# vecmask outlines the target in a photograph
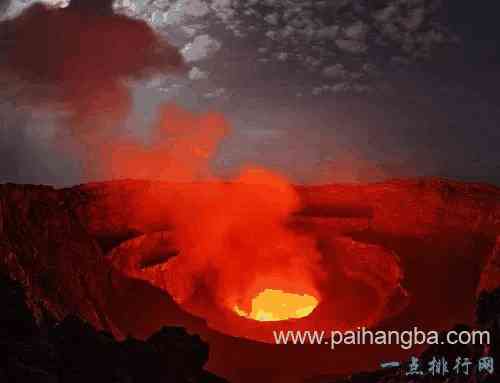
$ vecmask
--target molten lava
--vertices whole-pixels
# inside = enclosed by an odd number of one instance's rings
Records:
[[[234,311],[241,316],[258,321],[278,321],[292,319],[304,318],[311,314],[318,304],[318,300],[314,297],[310,295],[289,293],[279,290],[269,289],[265,289],[252,299],[251,311],[249,314],[235,305]]]

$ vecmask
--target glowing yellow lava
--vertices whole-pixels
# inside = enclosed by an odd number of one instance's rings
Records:
[[[235,305],[234,310],[238,315],[259,321],[277,321],[302,318],[310,315],[317,306],[319,302],[316,298],[310,295],[289,293],[279,290],[269,289],[265,289],[252,299],[251,311],[249,314]]]

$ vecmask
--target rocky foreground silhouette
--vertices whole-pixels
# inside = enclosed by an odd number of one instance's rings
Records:
[[[166,294],[145,281],[131,277],[113,267],[106,257],[120,246],[136,246],[138,241],[147,248],[172,229],[168,219],[168,204],[177,197],[179,185],[147,181],[114,181],[60,189],[45,186],[0,184],[0,270],[24,288],[27,297],[21,297],[18,286],[6,278],[2,279],[2,293],[11,304],[2,314],[2,348],[7,351],[0,374],[0,381],[67,381],[61,376],[74,376],[72,383],[83,377],[98,381],[134,381],[135,368],[142,370],[141,382],[158,381],[159,377],[171,376],[168,381],[220,381],[202,369],[208,353],[205,343],[177,328],[164,328],[164,325],[186,327],[190,333],[199,333],[211,346],[209,367],[234,381],[298,381],[291,378],[322,375],[335,369],[334,363],[326,366],[324,371],[315,365],[314,359],[324,361],[311,350],[311,360],[293,367],[295,355],[281,349],[272,362],[258,358],[264,347],[244,340],[220,336],[209,329],[203,319],[187,314]],[[458,182],[440,179],[412,179],[360,185],[297,186],[304,207],[293,216],[291,224],[301,230],[316,232],[320,241],[334,236],[349,244],[376,246],[398,254],[405,270],[405,285],[411,300],[407,310],[400,314],[400,320],[411,319],[418,313],[420,324],[449,328],[459,320],[470,326],[486,326],[494,331],[496,343],[490,352],[498,356],[499,286],[500,189],[492,185]],[[380,382],[408,380],[394,371],[350,376],[347,381]],[[104,353],[114,360],[101,375],[90,375],[102,361]],[[143,260],[145,267],[164,261],[154,250]],[[218,358],[228,345],[235,351]],[[175,254],[175,248],[166,248],[162,253]],[[474,314],[479,294],[478,318]],[[204,183],[189,187],[211,187]],[[280,371],[288,361],[287,372]],[[165,360],[163,367],[153,364]],[[334,381],[326,377],[316,381]],[[68,339],[82,339],[81,343]],[[471,353],[486,352],[475,349]]]
[[[68,316],[63,321],[49,323],[50,314],[46,313],[43,323],[37,321],[28,306],[23,287],[4,275],[0,275],[0,295],[2,303],[2,311],[0,315],[0,347],[1,351],[0,382],[73,382],[175,382],[224,383],[224,380],[202,369],[208,358],[208,345],[197,336],[188,334],[182,327],[165,327],[144,341],[128,338],[119,343],[109,333],[97,331],[94,327],[75,316]]]

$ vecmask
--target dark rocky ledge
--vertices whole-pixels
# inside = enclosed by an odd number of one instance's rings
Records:
[[[203,367],[208,358],[208,345],[195,335],[190,335],[181,327],[164,327],[144,341],[128,338],[122,341],[116,341],[110,333],[99,331],[89,324],[74,316],[69,316],[60,322],[46,318],[44,325],[39,326],[27,304],[24,290],[20,285],[4,275],[0,275],[0,299],[2,303],[0,314],[0,382],[19,383],[23,382],[44,383],[84,383],[93,382],[112,383],[156,382],[183,383],[223,383],[227,381],[204,370]]]

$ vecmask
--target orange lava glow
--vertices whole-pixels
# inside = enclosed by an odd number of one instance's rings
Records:
[[[314,310],[319,303],[317,299],[313,296],[305,294],[300,294],[288,293],[281,290],[265,289],[252,299],[251,312],[248,313],[236,306],[234,307],[234,311],[241,316],[258,321],[278,321],[303,318],[309,316]]]
[[[265,288],[318,296],[316,281],[322,274],[319,265],[320,257],[314,238],[292,231],[286,224],[288,217],[299,208],[298,196],[286,179],[264,169],[247,168],[231,183],[215,183],[202,189],[197,187],[187,187],[177,193],[178,198],[169,209],[169,216],[175,230],[173,234],[175,245],[179,250],[179,255],[169,261],[164,268],[166,275],[165,281],[167,290],[179,304],[189,304],[201,291],[211,291],[211,296],[224,312],[237,306],[251,312],[250,300]]]

